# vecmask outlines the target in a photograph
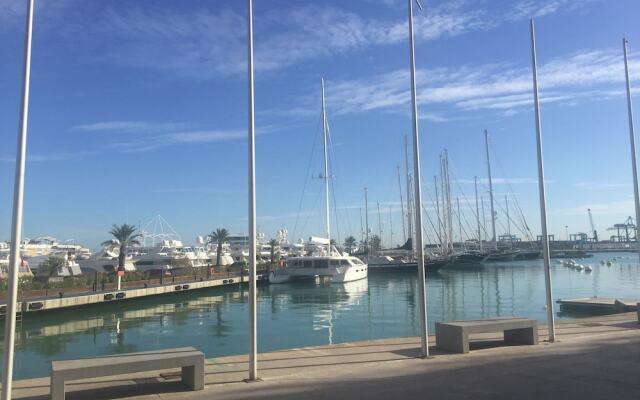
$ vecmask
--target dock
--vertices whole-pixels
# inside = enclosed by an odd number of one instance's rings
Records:
[[[561,310],[564,311],[590,312],[609,313],[622,313],[634,311],[637,311],[637,306],[640,302],[640,298],[636,300],[626,299],[606,298],[592,297],[590,298],[583,298],[564,300],[557,300]]]
[[[258,354],[258,375],[263,381],[247,384],[248,355],[208,358],[205,362],[205,390],[198,392],[189,392],[181,385],[179,369],[155,371],[70,382],[67,386],[69,399],[117,399],[140,400],[163,399],[167,400],[244,399],[300,399],[313,400],[363,398],[370,400],[435,398],[456,400],[469,398],[498,400],[517,399],[523,400],[550,399],[637,399],[640,388],[637,372],[640,355],[640,326],[634,312],[557,322],[556,329],[558,339],[556,343],[546,343],[547,327],[539,325],[540,344],[536,346],[504,346],[502,334],[482,334],[472,338],[472,351],[468,354],[450,354],[438,350],[434,336],[430,337],[432,359],[420,359],[420,337],[383,339],[277,351]],[[49,377],[14,381],[13,398],[27,400],[46,399],[49,392]]]
[[[244,284],[248,283],[248,276],[233,276],[213,279],[206,279],[175,283],[171,282],[166,284],[139,288],[131,288],[119,290],[108,290],[82,293],[65,296],[53,296],[28,298],[17,302],[17,309],[23,314],[64,309],[116,302],[145,297],[188,292],[215,287]],[[6,314],[6,301],[1,301],[0,306],[0,318]],[[260,281],[266,278],[262,275],[258,275],[256,279]]]

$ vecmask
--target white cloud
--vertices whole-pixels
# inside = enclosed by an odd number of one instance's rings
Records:
[[[448,104],[465,111],[488,109],[507,111],[511,113],[515,110],[528,107],[533,103],[531,69],[526,67],[504,63],[417,70],[418,96],[420,103],[429,105]],[[539,79],[542,103],[552,103],[575,104],[579,102],[607,99],[624,95],[624,72],[620,52],[606,49],[583,51],[542,63],[539,68]],[[344,114],[383,110],[392,111],[409,104],[410,99],[408,70],[397,70],[369,77],[327,83],[327,98],[336,114]],[[630,59],[632,81],[640,81],[640,53],[632,53]],[[438,115],[446,119],[447,115]]]
[[[73,127],[73,130],[88,132],[109,133],[118,133],[116,134],[129,133],[137,134],[144,133],[154,133],[182,129],[183,129],[189,125],[185,123],[154,123],[146,121],[107,121],[80,125]]]
[[[112,147],[127,153],[138,152],[143,152],[174,145],[208,143],[246,139],[247,135],[246,131],[232,130],[203,130],[199,131],[192,131],[176,132],[158,135],[140,137],[133,140],[118,142],[111,144]]]
[[[49,153],[45,154],[32,154],[28,152],[26,158],[27,162],[38,162],[38,163],[54,161],[63,161],[81,158],[88,155],[95,154],[95,152],[79,151],[77,152]],[[15,157],[6,155],[4,156],[0,156],[0,162],[5,163],[15,163]]]

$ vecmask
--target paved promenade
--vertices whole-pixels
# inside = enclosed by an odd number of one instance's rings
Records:
[[[483,335],[473,341],[471,353],[464,355],[440,353],[433,348],[433,359],[418,359],[419,338],[399,338],[290,350],[259,354],[259,368],[263,382],[245,383],[247,356],[235,356],[207,360],[204,392],[187,392],[178,382],[178,371],[159,371],[127,376],[118,376],[69,383],[67,399],[165,399],[169,400],[188,399],[350,399],[512,399],[640,399],[640,326],[635,312],[563,322],[558,323],[557,333],[559,341],[553,344],[543,342],[537,346],[502,346],[497,335]],[[15,382],[14,399],[46,399],[49,390],[48,377]],[[541,341],[546,340],[547,333],[544,326],[540,328]]]

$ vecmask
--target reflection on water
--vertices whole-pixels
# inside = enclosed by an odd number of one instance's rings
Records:
[[[17,328],[15,375],[19,378],[48,375],[51,360],[184,346],[193,346],[205,352],[208,358],[247,352],[248,313],[246,289],[223,287],[145,299],[137,299],[82,309],[26,315]],[[417,315],[417,275],[412,273],[371,275],[368,279],[344,284],[299,283],[261,286],[258,294],[259,351],[390,337],[417,335],[419,330]],[[427,278],[429,329],[436,321],[516,315],[545,320],[543,271],[541,261],[521,261],[508,264],[493,264],[474,270],[444,270]],[[553,263],[551,272],[554,286],[554,298],[570,298],[591,296],[640,298],[640,267],[634,254],[622,252],[612,266],[600,265],[600,261],[614,258],[611,254],[602,254],[581,262],[594,268],[592,273],[578,272]]]

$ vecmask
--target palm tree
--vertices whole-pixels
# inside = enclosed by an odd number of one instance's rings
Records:
[[[220,266],[220,262],[222,250],[222,246],[224,242],[228,239],[229,235],[228,231],[223,228],[218,228],[214,231],[208,235],[209,243],[216,243],[217,247],[216,266]]]
[[[127,251],[128,246],[137,245],[141,243],[137,240],[142,236],[138,233],[135,233],[137,229],[134,225],[125,224],[119,225],[114,224],[109,233],[115,238],[102,243],[103,246],[116,245],[119,247],[118,266],[118,271],[124,271]]]
[[[352,236],[350,236],[346,238],[344,244],[345,249],[350,253],[357,247],[357,240]]]

